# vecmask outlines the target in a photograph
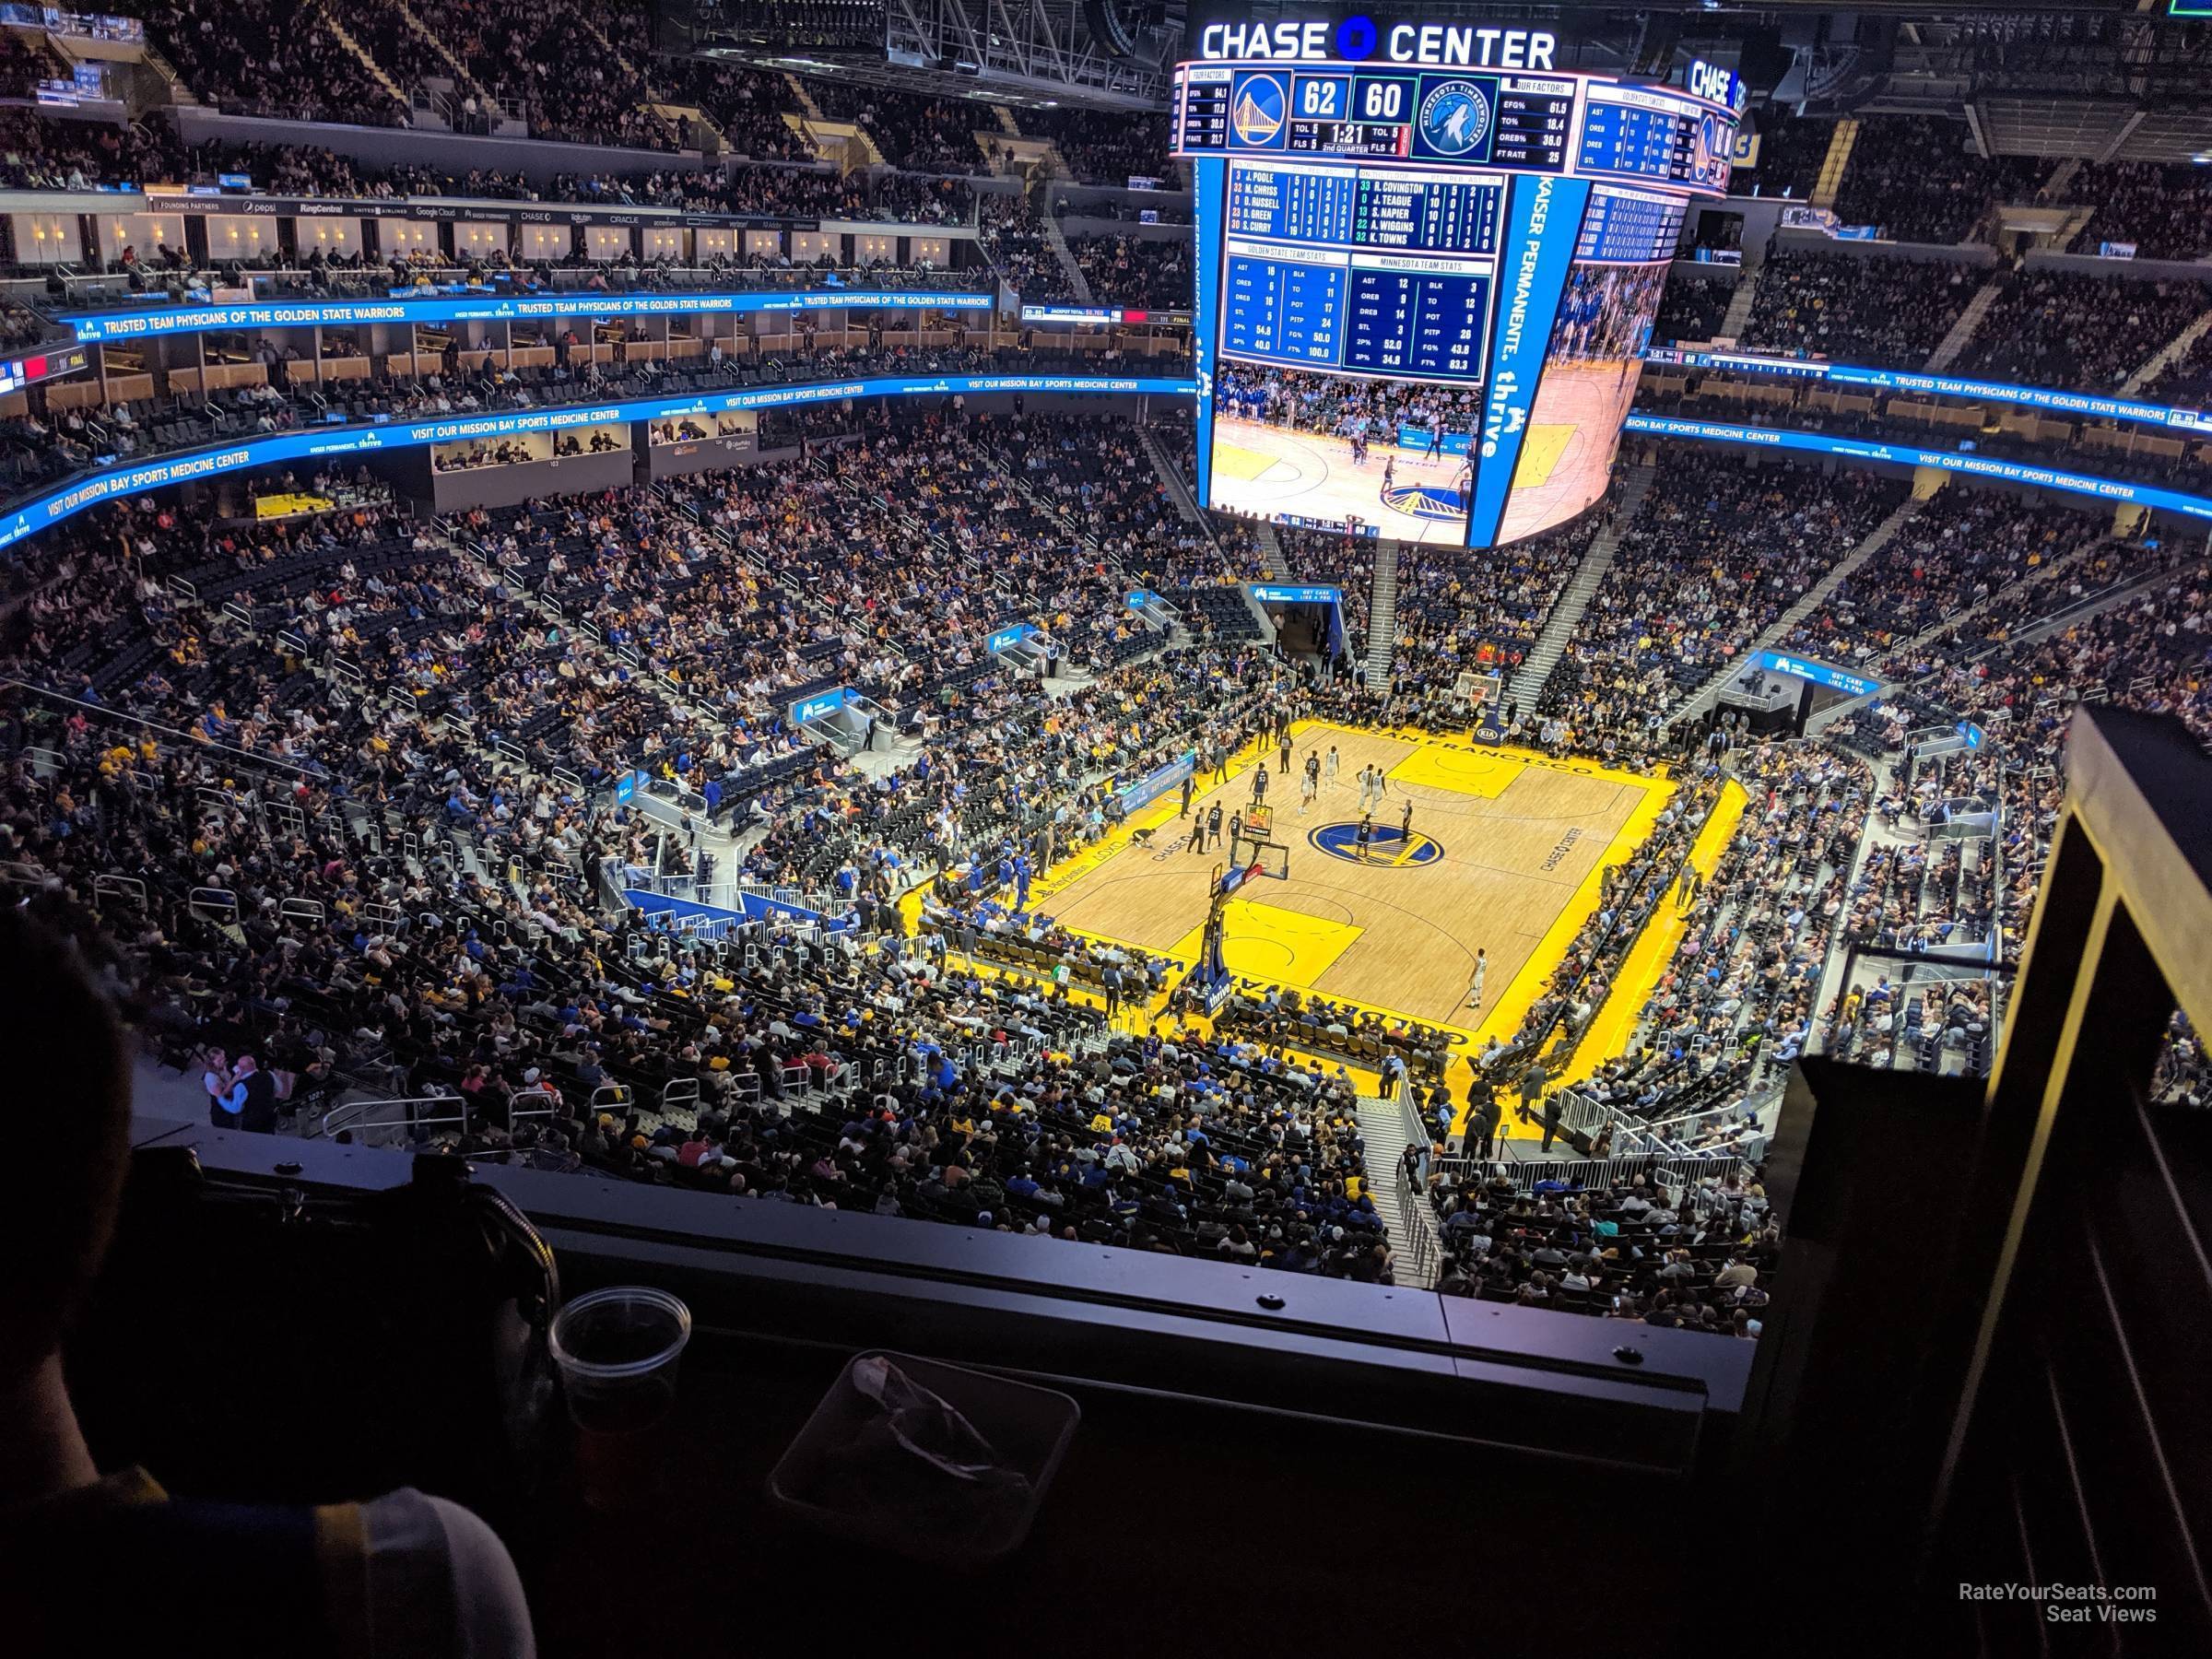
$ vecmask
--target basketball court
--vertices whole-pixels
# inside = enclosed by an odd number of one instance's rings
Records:
[[[1621,426],[1638,385],[1638,360],[1598,360],[1547,363],[1537,390],[1531,419],[1498,534],[1500,543],[1532,535],[1578,513],[1605,493]]]
[[[1364,464],[1356,464],[1348,440],[1239,417],[1216,416],[1209,486],[1215,504],[1241,512],[1334,521],[1357,516],[1395,540],[1464,545],[1466,535],[1466,456],[1446,453],[1429,459],[1423,450],[1371,445]],[[1531,535],[1582,511],[1605,492],[1622,420],[1638,384],[1636,361],[1599,360],[1548,365],[1540,384],[1499,534],[1501,542]]]
[[[1216,417],[1211,464],[1213,504],[1241,512],[1338,521],[1356,516],[1380,528],[1380,534],[1397,540],[1465,545],[1466,456],[1449,453],[1425,460],[1423,452],[1377,444],[1371,447],[1365,465],[1355,464],[1350,441],[1332,435],[1237,417]],[[1392,475],[1392,487],[1385,496],[1386,464]]]
[[[1295,726],[1292,771],[1279,772],[1277,750],[1267,749],[1269,841],[1285,850],[1262,861],[1287,864],[1287,876],[1258,875],[1241,884],[1225,904],[1223,958],[1232,974],[1458,1030],[1469,1040],[1514,1028],[1577,930],[1597,906],[1601,865],[1625,856],[1648,832],[1673,786],[1662,779],[1441,736],[1397,736],[1317,723]],[[1214,881],[1230,856],[1225,820],[1253,804],[1251,750],[1220,783],[1202,776],[1187,819],[1181,816],[1179,790],[1135,814],[1115,835],[1047,871],[1032,888],[1031,907],[1088,935],[1190,961],[1196,959]],[[1358,845],[1361,769],[1380,766],[1386,780],[1364,859]],[[1300,811],[1302,768],[1309,751],[1325,756],[1333,744],[1339,760],[1311,809]],[[1201,853],[1191,851],[1187,830],[1217,800],[1224,811],[1223,839]],[[1479,1013],[1465,1006],[1477,947],[1487,952],[1486,997]],[[1410,838],[1398,834],[1407,803],[1413,807]]]

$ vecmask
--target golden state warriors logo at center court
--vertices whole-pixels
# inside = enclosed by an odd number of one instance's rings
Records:
[[[1273,75],[1258,74],[1243,78],[1230,112],[1234,134],[1241,144],[1257,147],[1271,144],[1282,130],[1288,99],[1283,81]]]
[[[1354,864],[1364,863],[1371,867],[1415,867],[1435,864],[1444,856],[1444,849],[1439,842],[1417,830],[1408,837],[1402,837],[1397,824],[1382,823],[1373,825],[1365,860],[1360,857],[1358,822],[1340,822],[1320,826],[1308,832],[1309,843],[1321,852]]]

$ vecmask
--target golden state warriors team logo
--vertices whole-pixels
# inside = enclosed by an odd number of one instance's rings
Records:
[[[1444,856],[1444,848],[1433,839],[1417,830],[1404,837],[1396,824],[1373,824],[1364,859],[1360,851],[1358,822],[1340,822],[1320,826],[1308,832],[1308,841],[1317,850],[1339,859],[1373,867],[1409,868],[1434,865]]]
[[[1381,499],[1384,506],[1417,518],[1443,521],[1464,520],[1468,512],[1470,470],[1463,466],[1458,481],[1451,487],[1430,483],[1395,483],[1381,490]]]
[[[1251,147],[1271,145],[1283,130],[1288,99],[1283,80],[1274,75],[1257,74],[1243,77],[1231,108],[1231,126],[1239,142]]]

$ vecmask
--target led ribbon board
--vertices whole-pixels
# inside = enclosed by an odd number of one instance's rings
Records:
[[[972,291],[865,290],[836,288],[797,292],[492,295],[371,300],[305,300],[70,312],[61,317],[80,343],[100,343],[235,329],[465,322],[542,322],[698,314],[772,314],[830,309],[987,311],[994,304],[991,294]]]
[[[281,463],[365,456],[402,448],[618,422],[641,421],[865,398],[1023,393],[1193,394],[1195,382],[1180,378],[980,375],[918,379],[886,378],[755,388],[702,397],[649,399],[553,409],[535,409],[372,426],[312,428],[228,447],[204,449],[158,461],[112,466],[33,500],[8,515],[0,528],[0,547],[6,547],[104,500]]]
[[[1876,442],[1781,429],[1631,414],[1623,429],[1642,434],[1746,445],[1792,453],[1833,455],[1860,462],[1924,467],[1954,474],[2090,496],[2100,500],[2212,520],[2212,499],[2152,486],[2100,477],[1989,456]]]

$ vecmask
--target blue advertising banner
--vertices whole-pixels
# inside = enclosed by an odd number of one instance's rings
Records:
[[[790,703],[787,709],[787,724],[794,726],[838,712],[857,695],[851,688],[838,688]]]
[[[1807,680],[1817,685],[1853,696],[1870,695],[1877,690],[1881,682],[1824,663],[1770,651],[1761,651],[1755,661],[1760,670]]]
[[[1341,591],[1335,586],[1318,585],[1285,585],[1251,583],[1251,594],[1264,604],[1324,604],[1335,605],[1341,602]]]
[[[994,631],[988,635],[985,642],[987,651],[996,653],[1009,650],[1039,632],[1037,627],[1029,623],[1018,623]]]
[[[1657,436],[1742,444],[1794,453],[1830,454],[1869,463],[1889,463],[2087,495],[2097,499],[2212,520],[2212,499],[2152,486],[2103,478],[1987,456],[1888,444],[1780,429],[1630,414],[1624,424],[1625,431]]]
[[[1143,609],[1146,606],[1157,603],[1159,598],[1158,594],[1150,590],[1140,589],[1129,591],[1126,594],[1126,608],[1133,610]]]
[[[748,389],[702,397],[634,400],[604,405],[362,427],[324,427],[274,436],[224,448],[208,448],[143,465],[120,465],[39,498],[11,514],[0,527],[0,549],[104,500],[277,463],[374,453],[393,449],[628,420],[646,420],[874,397],[1024,392],[1192,394],[1194,381],[1161,377],[981,375],[915,379],[886,378]]]
[[[517,322],[596,319],[654,315],[773,314],[828,309],[925,309],[969,312],[990,311],[994,301],[989,292],[822,289],[797,292],[494,295],[371,300],[307,300],[74,312],[62,315],[79,342],[99,343],[234,329],[487,321]]]
[[[1654,347],[1644,354],[1646,361],[1673,366],[1819,380],[1825,383],[1999,403],[2078,417],[2145,422],[2193,432],[2212,433],[2212,416],[2195,409],[2070,391],[1752,353],[1708,352]]]
[[[1134,811],[1172,789],[1195,773],[1196,755],[1194,749],[1116,791],[1116,799],[1121,811],[1125,814]]]
[[[724,929],[713,929],[712,924],[737,924],[782,915],[804,923],[822,924],[830,932],[843,931],[851,925],[850,918],[834,919],[809,909],[747,894],[737,896],[742,909],[735,910],[635,888],[624,888],[624,898],[631,907],[645,915],[673,918],[698,918],[717,934]]]
[[[1499,289],[1468,528],[1468,547],[1484,548],[1494,543],[1515,474],[1561,293],[1573,257],[1591,186],[1587,182],[1536,175],[1513,176],[1500,244]]]
[[[1396,441],[1398,448],[1426,453],[1434,435],[1431,429],[1401,423]],[[1466,434],[1447,432],[1443,434],[1440,448],[1441,453],[1461,456],[1468,454],[1472,439]]]

